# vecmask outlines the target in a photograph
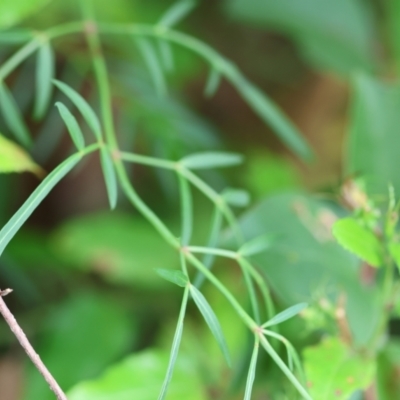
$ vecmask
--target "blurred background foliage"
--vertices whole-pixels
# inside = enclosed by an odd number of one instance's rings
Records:
[[[194,152],[226,149],[244,153],[246,162],[241,167],[201,174],[218,191],[227,186],[244,188],[251,193],[252,206],[240,215],[240,223],[246,239],[268,232],[276,238],[269,251],[253,257],[271,287],[278,310],[303,300],[311,305],[301,316],[283,324],[280,330],[303,354],[309,379],[322,384],[309,388],[315,399],[395,399],[400,393],[398,383],[392,378],[400,366],[399,324],[393,319],[389,339],[377,358],[349,358],[349,348],[366,353],[379,317],[379,276],[336,243],[330,234],[333,221],[349,212],[340,190],[341,184],[358,175],[364,178],[368,194],[383,204],[389,182],[400,194],[400,180],[396,164],[400,157],[400,89],[397,79],[400,69],[400,3],[395,0],[229,0],[218,2],[202,1],[179,28],[208,43],[233,62],[253,82],[277,102],[302,133],[315,154],[313,160],[306,164],[290,153],[225,80],[210,99],[203,95],[208,72],[205,63],[185,50],[174,46],[174,65],[167,75],[168,95],[158,96],[151,76],[133,40],[102,37],[111,79],[115,120],[121,148],[172,160]],[[154,268],[177,268],[178,257],[138,213],[121,201],[116,212],[108,211],[107,198],[97,156],[92,156],[54,189],[7,248],[0,260],[1,288],[12,287],[15,292],[6,299],[42,357],[72,400],[109,399],[155,399],[162,382],[179,307],[180,291],[157,276]],[[168,399],[242,399],[250,342],[245,329],[223,298],[205,285],[206,294],[219,317],[236,365],[229,370],[196,310],[190,306],[179,360]],[[33,56],[6,79],[35,142],[29,150],[37,165],[23,168],[35,172],[38,166],[49,172],[71,152],[72,144],[54,106],[41,121],[32,117],[35,61]],[[0,64],[15,52],[32,30],[40,30],[81,17],[75,2],[40,0],[15,0],[0,2]],[[6,400],[52,399],[52,394],[22,353],[5,324],[0,324],[0,396]],[[174,176],[137,165],[129,169],[135,188],[155,212],[179,232],[179,197]],[[97,103],[91,67],[83,37],[78,35],[54,41],[56,77],[76,88],[96,107]],[[155,23],[173,1],[97,0],[96,13],[100,21]],[[0,179],[0,227],[5,223],[38,184],[35,174],[1,174]],[[267,356],[260,357],[253,399],[296,399],[298,395]],[[247,300],[239,269],[232,261],[219,260],[215,270],[244,304]],[[195,197],[195,243],[205,243],[213,209],[200,195]],[[338,356],[331,365],[348,365],[355,380],[334,391],[341,378],[337,371],[318,369],[332,351]],[[6,112],[0,113],[0,132],[7,138],[12,138]],[[64,97],[59,93],[53,95],[52,104]],[[229,245],[229,231],[220,241]],[[0,158],[7,145],[0,141]],[[341,319],[339,311],[345,310],[346,319]],[[330,340],[319,341],[328,333]]]

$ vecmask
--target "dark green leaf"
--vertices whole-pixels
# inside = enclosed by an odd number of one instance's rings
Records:
[[[332,232],[339,243],[347,250],[353,253],[370,264],[371,266],[378,267],[382,266],[383,260],[383,248],[382,244],[377,237],[371,230],[364,226],[356,219],[349,217],[339,220],[334,224]]]
[[[167,91],[167,86],[165,80],[164,74],[160,65],[160,61],[158,59],[157,54],[152,44],[148,39],[140,38],[134,38],[146,64],[153,81],[156,90],[159,96],[164,96]]]
[[[293,306],[292,306],[276,315],[264,324],[262,325],[264,328],[275,325],[279,324],[291,318],[296,315],[308,306],[308,304],[306,303],[300,303]]]
[[[192,0],[182,0],[174,3],[166,12],[161,18],[157,24],[166,27],[171,27],[177,24],[181,20],[187,16],[196,5],[196,1]]]
[[[220,73],[217,69],[213,68],[212,68],[209,74],[205,88],[204,93],[206,97],[212,97],[216,92],[219,86],[221,78],[221,74]]]
[[[0,256],[9,242],[32,213],[41,202],[59,181],[79,162],[82,156],[79,154],[74,154],[63,162],[48,175],[35,190],[20,208],[8,222],[0,231]]]
[[[36,68],[36,86],[35,90],[36,96],[34,108],[34,117],[38,119],[42,118],[47,109],[52,93],[53,86],[52,85],[52,80],[54,76],[54,54],[49,42],[46,40],[38,50]]]
[[[115,208],[117,203],[117,198],[118,192],[116,176],[113,163],[108,149],[103,146],[100,150],[101,163],[102,169],[107,191],[109,201],[111,210]]]
[[[224,167],[228,167],[240,164],[243,160],[243,156],[239,154],[234,153],[216,152],[206,152],[194,154],[187,156],[180,160],[180,163],[184,166],[189,169],[206,169]]]
[[[14,135],[17,140],[26,147],[29,147],[31,144],[31,140],[28,129],[25,124],[23,118],[19,109],[16,103],[11,94],[7,88],[4,84],[0,82],[0,107],[3,114],[4,120],[10,130]]]
[[[68,97],[77,108],[80,112],[93,132],[97,140],[101,140],[101,128],[100,123],[96,115],[93,110],[82,96],[70,87],[64,83],[57,80],[53,80],[54,84]]]
[[[156,271],[160,276],[166,280],[175,284],[181,287],[185,287],[188,283],[188,277],[184,275],[182,271],[178,270],[177,270],[156,269]]]
[[[82,150],[85,146],[84,139],[82,132],[76,119],[66,107],[61,103],[57,101],[56,105],[64,122],[66,125],[70,134],[71,138],[78,150]]]
[[[216,340],[223,354],[228,365],[230,366],[231,362],[229,352],[223,332],[218,320],[211,307],[201,292],[195,287],[192,284],[190,287],[190,292],[194,301],[199,309]]]

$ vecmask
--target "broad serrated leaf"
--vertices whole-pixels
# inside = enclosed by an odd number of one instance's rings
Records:
[[[178,270],[177,270],[156,269],[157,274],[159,275],[166,280],[175,284],[181,287],[185,287],[186,286],[188,282],[188,278],[184,275],[182,271]]]
[[[63,120],[66,125],[71,138],[78,150],[82,150],[85,146],[84,139],[82,132],[76,119],[66,107],[60,101],[55,104],[58,109]]]
[[[31,172],[35,174],[40,177],[44,174],[44,172],[41,167],[36,164],[30,157],[28,153],[16,144],[4,137],[5,136],[0,135],[0,173],[24,172],[25,171]]]
[[[196,5],[196,1],[192,0],[183,0],[173,4],[164,14],[161,18],[158,24],[164,27],[171,27],[175,25],[180,21],[187,16]]]
[[[152,44],[148,39],[140,38],[134,38],[145,62],[153,81],[156,90],[159,96],[165,95],[167,91],[167,86],[165,80],[164,74],[162,70],[161,65],[156,52]]]
[[[4,120],[7,126],[18,141],[27,148],[31,145],[31,140],[28,129],[26,126],[20,111],[15,101],[10,92],[4,84],[0,82],[0,108],[2,112]]]
[[[51,172],[41,183],[13,216],[0,231],[0,256],[4,249],[12,238],[41,202],[59,181],[81,160],[81,154],[74,154],[67,159]]]
[[[80,94],[70,87],[64,83],[57,80],[53,80],[54,84],[68,97],[77,108],[80,112],[87,123],[93,132],[97,140],[101,140],[102,135],[100,123],[95,113],[86,101]]]
[[[221,79],[221,72],[214,68],[212,68],[207,79],[206,85],[204,91],[205,96],[209,98],[213,96],[216,92],[219,86]]]
[[[377,267],[381,267],[383,260],[383,246],[375,234],[354,218],[349,217],[337,221],[333,226],[332,231],[339,244],[349,251],[353,253],[372,266]]]
[[[111,210],[115,208],[117,203],[117,197],[118,193],[116,176],[113,163],[108,149],[103,146],[100,150],[101,165],[106,186],[109,201]]]
[[[308,306],[308,304],[306,303],[299,303],[279,313],[262,325],[264,328],[275,325],[279,324],[295,316],[296,315]]]
[[[232,206],[241,207],[246,207],[250,202],[250,196],[248,192],[244,190],[240,189],[238,189],[228,188],[223,191],[221,195],[228,204]]]
[[[348,400],[352,393],[357,390],[365,389],[373,382],[375,375],[375,361],[359,354],[344,343],[340,339],[333,337],[328,337],[315,346],[306,348],[303,352],[303,356],[310,394],[314,400]]]
[[[239,253],[243,256],[251,256],[262,252],[268,249],[274,241],[274,236],[270,235],[263,235],[255,238],[246,243],[240,248]]]
[[[243,156],[239,154],[234,153],[220,152],[206,152],[202,153],[198,153],[187,156],[180,160],[180,163],[184,166],[189,169],[209,169],[223,167],[228,167],[240,164],[243,160]]]
[[[190,287],[190,292],[194,301],[214,336],[225,358],[228,365],[231,366],[231,362],[229,352],[223,332],[219,322],[216,316],[211,307],[201,292],[195,287],[192,284]]]
[[[52,80],[54,76],[54,54],[49,42],[47,40],[39,49],[37,54],[36,71],[36,80],[34,112],[34,117],[38,119],[42,118],[47,109],[52,93],[53,86],[52,84]]]

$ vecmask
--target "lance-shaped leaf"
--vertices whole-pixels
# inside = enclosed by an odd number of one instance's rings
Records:
[[[117,199],[117,182],[114,168],[110,153],[107,148],[103,147],[100,150],[101,165],[106,186],[109,201],[111,209],[113,209],[116,207]]]
[[[166,280],[175,284],[181,287],[185,287],[186,286],[188,282],[188,278],[184,275],[182,271],[178,270],[157,269],[156,270],[156,271],[160,276]]]
[[[180,163],[184,166],[189,169],[211,169],[221,167],[228,167],[240,164],[243,160],[243,156],[239,154],[234,153],[220,152],[204,152],[190,155],[180,160]]]
[[[8,30],[0,31],[0,43],[13,44],[18,44],[26,42],[33,38],[32,31],[33,30],[21,29],[10,29],[12,30]]]
[[[248,192],[244,190],[240,189],[227,188],[229,189],[225,189],[222,193],[222,196],[227,203],[232,206],[241,207],[245,207],[249,204],[250,200],[250,196]]]
[[[170,43],[168,41],[161,39],[160,38],[157,42],[161,60],[163,65],[164,69],[169,72],[174,70],[174,60],[172,51]]]
[[[164,27],[171,27],[175,25],[189,14],[196,5],[196,1],[190,0],[183,0],[173,4],[164,14],[161,18],[158,24]]]
[[[29,147],[31,143],[31,140],[28,129],[27,129],[20,111],[17,105],[10,92],[4,84],[0,82],[0,108],[2,112],[4,119],[7,126],[18,141],[26,147]]]
[[[167,90],[167,86],[165,80],[164,74],[161,67],[161,64],[157,56],[157,54],[152,44],[148,39],[140,38],[135,38],[138,48],[141,53],[144,60],[146,64],[153,81],[156,90],[158,95],[162,96],[166,94]]]
[[[246,387],[245,391],[244,400],[251,400],[251,397],[253,385],[254,382],[257,363],[259,346],[259,342],[260,341],[256,340],[252,354],[246,382]]]
[[[5,247],[36,208],[58,182],[78,163],[82,156],[79,154],[74,154],[63,162],[48,175],[35,190],[20,208],[8,222],[0,231],[0,255],[1,255]]]
[[[229,352],[223,332],[219,322],[216,316],[211,307],[203,295],[195,286],[191,285],[190,288],[190,292],[194,301],[199,309],[209,327],[215,338],[225,358],[228,365],[231,366],[231,362]]]
[[[219,86],[221,79],[221,72],[214,68],[212,68],[207,79],[206,85],[204,91],[205,96],[209,98],[213,96],[216,92]]]
[[[262,325],[263,328],[279,324],[291,318],[296,315],[308,306],[308,304],[306,303],[300,303],[295,305],[294,305],[283,311],[274,316],[274,317]]]
[[[246,243],[240,248],[239,253],[244,256],[249,256],[257,254],[262,252],[266,250],[270,247],[274,240],[274,237],[270,235],[262,235],[253,239]]]
[[[36,89],[35,91],[36,95],[34,107],[34,117],[38,119],[42,118],[48,106],[52,93],[53,86],[52,85],[52,80],[54,76],[54,56],[53,51],[48,41],[45,41],[39,49],[37,54],[36,73]]]
[[[356,219],[349,217],[337,221],[334,225],[332,230],[333,234],[339,243],[341,245],[347,250],[355,254],[372,266],[379,267],[383,264],[383,246],[375,234],[371,230],[364,226]]]
[[[85,146],[84,139],[82,132],[76,119],[66,107],[61,102],[57,102],[56,105],[64,122],[66,125],[71,138],[78,150],[82,150]]]
[[[28,153],[16,144],[4,137],[5,136],[0,135],[0,173],[24,172],[25,171],[31,172],[35,174],[40,177],[44,174],[44,172],[41,167],[36,164],[30,157]]]
[[[100,123],[95,113],[83,97],[73,89],[64,83],[57,80],[53,80],[54,84],[68,97],[77,108],[80,112],[87,123],[93,132],[97,140],[101,140],[102,135]]]

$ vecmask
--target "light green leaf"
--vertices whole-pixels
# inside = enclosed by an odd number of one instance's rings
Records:
[[[80,112],[93,132],[97,140],[101,140],[102,135],[100,123],[96,115],[93,110],[82,96],[70,87],[64,83],[57,80],[53,80],[53,82],[72,102],[77,108]]]
[[[309,146],[298,130],[283,112],[279,109],[277,105],[269,99],[266,95],[243,76],[236,67],[226,61],[224,68],[225,76],[236,88],[241,95],[265,123],[271,126],[276,134],[288,147],[292,151],[303,159],[308,160],[312,159],[312,152]]]
[[[5,136],[0,135],[0,173],[22,172],[26,171],[31,172],[35,174],[40,177],[44,174],[44,172],[41,167],[36,164],[30,157],[28,153],[16,144],[4,137]]]
[[[66,107],[60,101],[55,104],[58,109],[63,120],[66,125],[72,139],[74,143],[78,150],[82,150],[85,146],[84,139],[82,132],[76,119]]]
[[[153,81],[156,90],[159,96],[164,96],[167,91],[167,86],[165,80],[164,74],[160,65],[160,61],[158,59],[157,54],[152,44],[148,39],[140,38],[135,38],[138,47],[146,64]]]
[[[42,313],[41,318],[44,322],[44,326],[41,326],[41,336],[42,340],[37,343],[37,350],[45,364],[56,378],[61,387],[66,390],[83,380],[92,379],[96,377],[115,360],[126,354],[129,349],[137,343],[139,325],[134,316],[129,314],[122,303],[112,298],[105,297],[103,293],[93,293],[76,290],[73,295],[60,303],[49,313]],[[54,400],[54,395],[50,392],[47,384],[39,374],[33,365],[29,363],[24,381],[25,400]]]
[[[349,217],[337,221],[333,226],[332,231],[339,244],[349,251],[355,254],[372,266],[377,267],[381,267],[383,260],[383,248],[382,244],[374,233],[369,229],[363,226],[360,222],[353,218]]]
[[[51,0],[2,0],[0,3],[0,28],[4,28],[12,26],[18,24],[22,20],[32,14],[40,11],[43,6],[47,4]]]
[[[23,43],[28,41],[32,39],[33,35],[31,30],[23,29],[12,29],[10,30],[0,31],[0,43],[12,44]]]
[[[295,316],[296,315],[308,306],[308,304],[306,303],[299,303],[279,313],[261,326],[265,328],[267,327],[279,324]]]
[[[153,400],[157,399],[160,384],[163,378],[168,361],[168,353],[154,350],[147,350],[132,355],[121,362],[112,366],[101,376],[96,380],[80,383],[67,393],[69,400],[130,400],[134,399],[143,400]],[[176,363],[174,374],[174,378],[171,383],[167,399],[172,400],[184,399],[191,400],[205,400],[208,398],[206,394],[198,372],[194,369],[192,359],[185,357],[179,357]]]
[[[161,39],[160,38],[157,42],[161,60],[166,71],[173,71],[174,69],[174,60],[172,51],[170,43],[168,41]]]
[[[253,385],[254,382],[258,356],[259,344],[258,340],[257,340],[254,345],[254,346],[251,359],[247,377],[244,399],[245,400],[251,400],[251,397]]]
[[[102,169],[107,191],[109,201],[111,210],[115,208],[117,203],[117,198],[118,192],[116,176],[113,163],[108,149],[102,146],[100,150],[101,163]]]
[[[36,95],[34,107],[34,117],[38,119],[42,118],[47,109],[52,93],[53,86],[52,84],[52,80],[54,76],[54,54],[49,42],[46,40],[39,49],[37,54],[36,71],[36,86],[35,91]]]
[[[239,249],[239,253],[243,256],[251,256],[262,252],[266,250],[271,247],[271,245],[274,241],[274,237],[270,235],[263,235],[255,238],[246,243]]]
[[[165,27],[171,27],[175,25],[189,14],[196,5],[196,1],[192,0],[182,0],[176,2],[167,10],[158,23],[158,25]]]
[[[198,153],[187,156],[180,160],[180,163],[184,166],[189,169],[206,169],[224,167],[228,167],[240,164],[243,160],[243,156],[239,154],[234,153],[220,152],[205,152],[201,153]]]
[[[182,271],[178,270],[177,270],[156,269],[156,271],[160,276],[166,280],[175,284],[181,287],[185,287],[186,286],[188,282],[188,278],[184,275]]]
[[[223,354],[228,365],[231,366],[231,362],[229,352],[223,332],[218,320],[211,307],[201,292],[195,287],[192,284],[190,287],[190,292],[194,301],[199,309],[216,340]]]
[[[240,189],[227,188],[222,192],[222,196],[227,203],[232,206],[241,207],[246,207],[250,202],[250,196],[248,192],[244,190]]]
[[[328,337],[321,341],[318,345],[306,348],[303,352],[306,373],[309,384],[309,390],[312,397],[319,400],[348,400],[350,396],[355,390],[367,388],[372,383],[375,376],[375,365],[374,360],[359,355],[352,349],[348,348],[348,346],[337,338],[333,337]]]
[[[213,96],[216,92],[219,86],[221,78],[221,72],[214,68],[213,67],[210,71],[205,88],[204,92],[205,96],[209,98]]]
[[[25,124],[22,116],[18,106],[12,96],[10,92],[4,84],[0,82],[0,108],[2,112],[4,120],[7,126],[18,141],[26,147],[29,147],[31,144],[31,140],[28,129]]]
[[[79,162],[82,157],[80,154],[74,154],[67,159],[51,172],[41,183],[8,222],[0,231],[0,256],[9,242],[32,213],[41,202],[59,181]]]

